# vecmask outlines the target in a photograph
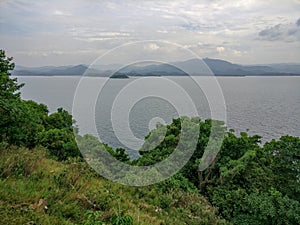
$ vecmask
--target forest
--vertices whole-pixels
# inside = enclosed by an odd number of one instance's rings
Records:
[[[261,137],[257,135],[249,135],[246,131],[236,135],[234,130],[225,128],[223,122],[206,119],[184,117],[173,119],[172,123],[167,125],[159,125],[146,136],[138,159],[131,160],[123,148],[113,149],[90,134],[80,136],[73,118],[66,110],[59,108],[55,113],[49,113],[47,106],[30,100],[22,100],[20,92],[23,86],[10,74],[14,67],[13,59],[6,56],[5,51],[0,49],[0,199],[0,224],[111,224],[115,225],[146,224],[219,224],[286,225],[300,224],[300,137],[286,136],[261,144]],[[131,187],[112,182],[95,172],[89,165],[79,149],[86,148],[86,152],[99,157],[105,150],[118,160],[132,166],[148,166],[164,160],[175,150],[180,138],[181,126],[183,121],[189,124],[192,130],[195,124],[200,126],[196,149],[184,167],[171,177],[159,183],[143,187]],[[213,162],[202,172],[198,168],[211,134],[212,123],[217,124],[219,130],[226,133],[221,148]],[[160,145],[150,148],[161,133],[160,129],[165,129],[166,133]],[[151,149],[145,152],[143,148]]]

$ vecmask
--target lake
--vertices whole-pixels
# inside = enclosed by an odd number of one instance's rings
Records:
[[[182,115],[177,112],[176,105],[186,103],[182,96],[184,91],[195,105],[197,113],[203,118],[212,117],[208,101],[202,90],[189,77],[171,77],[165,78],[157,77],[146,79],[141,83],[137,83],[140,78],[120,79],[92,78],[87,78],[88,85],[81,97],[89,101],[94,88],[102,88],[96,97],[94,112],[89,105],[82,104],[78,109],[83,116],[78,123],[81,134],[88,133],[98,134],[101,140],[113,147],[123,146],[119,137],[115,136],[114,128],[123,131],[124,138],[134,136],[142,142],[144,136],[154,127],[157,121],[161,122],[170,123],[172,119]],[[267,77],[216,77],[225,100],[227,119],[227,127],[235,129],[237,133],[248,130],[250,134],[257,134],[263,136],[263,141],[268,141],[274,138],[276,139],[283,135],[300,136],[300,77],[285,77],[269,76]],[[76,89],[81,77],[71,76],[60,76],[42,77],[18,76],[18,82],[26,84],[22,89],[22,98],[31,99],[48,105],[50,112],[54,112],[57,108],[62,107],[71,112]],[[165,95],[166,99],[150,94],[146,91],[152,88],[157,89],[161,95]],[[117,113],[114,118],[117,122],[113,125],[111,121],[112,109],[117,103],[123,106],[114,108]],[[128,96],[141,97],[135,104],[130,105]],[[118,117],[120,124],[127,123],[131,133],[129,134],[125,128],[118,126]],[[123,121],[124,115],[125,110],[129,110],[127,121]],[[172,85],[163,85],[166,79],[172,80]],[[173,97],[180,100],[176,103],[167,101]],[[95,120],[96,133],[92,127]],[[189,112],[188,105],[184,111]]]

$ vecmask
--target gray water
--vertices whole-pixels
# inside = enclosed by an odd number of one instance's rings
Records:
[[[248,134],[257,134],[262,136],[264,141],[268,141],[274,138],[277,139],[281,136],[286,135],[300,136],[300,77],[273,77],[219,77],[217,78],[223,93],[225,101],[227,117],[227,127],[234,129],[237,133],[248,130]],[[105,84],[97,98],[95,112],[87,113],[91,110],[88,105],[83,105],[80,109],[87,118],[82,118],[77,122],[81,133],[92,133],[99,136],[101,140],[113,147],[123,146],[115,135],[111,120],[111,109],[122,88],[139,78],[121,79],[110,79],[108,83],[105,78],[90,78],[90,84],[91,88],[87,88],[84,94],[84,98],[89,99],[92,87],[96,83]],[[44,104],[48,105],[50,112],[54,112],[57,108],[62,107],[72,112],[73,99],[80,77],[34,77],[20,76],[18,81],[26,84],[22,90],[22,97],[25,99],[31,99]],[[162,121],[170,123],[172,119],[179,116],[175,106],[166,99],[155,96],[149,96],[143,98],[130,108],[128,123],[131,131],[134,136],[141,140],[153,127],[157,121]],[[195,105],[198,113],[203,119],[209,118],[211,114],[206,97],[196,84],[190,79],[186,77],[171,77],[171,79],[187,92]],[[131,94],[142,97],[146,88],[142,85],[130,89]],[[165,93],[181,98],[178,91],[174,88],[166,89]],[[152,87],[160,88],[157,82],[159,78],[155,78],[156,80],[149,79],[148,85]],[[92,128],[92,122],[95,119],[97,133]],[[126,96],[122,103],[126,106]]]

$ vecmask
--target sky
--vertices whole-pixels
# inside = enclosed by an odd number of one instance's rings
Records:
[[[48,0],[0,0],[0,48],[5,50],[8,56],[13,56],[16,64],[24,66],[68,65],[91,64],[96,58],[121,45],[138,41],[153,40],[157,40],[170,42],[192,51],[200,57],[218,58],[241,64],[286,63],[300,63],[300,0],[238,0],[234,1],[222,0],[186,0],[182,1],[174,0],[155,1],[145,0],[68,0]],[[165,55],[171,62],[178,59],[177,53],[161,47],[154,41],[148,47],[154,55]]]

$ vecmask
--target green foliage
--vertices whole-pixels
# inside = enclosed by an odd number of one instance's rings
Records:
[[[192,193],[197,192],[197,190],[196,186],[185,177],[184,177],[182,173],[176,173],[176,174],[169,178],[164,181],[163,181],[156,185],[162,190],[162,191],[166,193],[170,190],[175,189],[181,190],[188,193]]]
[[[43,125],[43,121],[47,116],[48,111],[46,106],[32,101],[27,101],[19,100],[17,107],[18,111],[15,118],[14,123],[6,126],[6,134],[8,139],[10,143],[15,144],[20,146],[33,147],[37,144],[37,135],[44,129]]]
[[[226,219],[234,224],[299,224],[300,165],[299,161],[300,157],[300,138],[287,136],[282,137],[280,140],[274,140],[262,146],[260,140],[261,137],[257,135],[250,136],[245,132],[240,133],[240,136],[235,136],[233,129],[226,133],[220,150],[217,156],[209,167],[203,171],[199,171],[198,167],[211,134],[212,123],[218,124],[214,129],[218,132],[222,132],[223,126],[221,122],[209,120],[202,121],[190,119],[200,124],[200,132],[197,147],[193,155],[187,164],[176,175],[160,184],[160,188],[166,193],[174,188],[179,188],[186,191],[186,187],[191,187],[191,185],[181,185],[184,184],[191,184],[199,188],[200,192],[208,198],[214,207],[219,209],[220,214]],[[149,151],[142,152],[142,157],[132,163],[136,165],[149,165],[162,160],[167,157],[174,151],[175,147],[178,143],[178,138],[181,130],[180,119],[175,119],[172,124],[166,126],[166,136],[163,138],[152,135],[162,133],[163,128],[159,127],[146,137],[146,145],[151,147],[155,141],[162,139],[161,143],[153,149]],[[158,204],[163,208],[172,202],[166,195]]]
[[[66,129],[59,129],[55,128],[53,129],[47,130],[40,132],[37,138],[39,143],[43,146],[49,149],[51,155],[55,156],[59,160],[65,160],[69,157],[75,157],[80,156],[80,153],[76,144],[73,133],[69,131]]]
[[[270,142],[265,144],[264,148],[270,158],[270,167],[273,173],[274,181],[273,186],[282,193],[287,195],[292,198],[300,201],[300,138],[288,136],[284,136],[277,140],[273,140]]]
[[[85,158],[88,159],[92,158],[93,159],[98,159],[104,157],[108,160],[111,160],[107,157],[106,157],[105,153],[110,153],[113,157],[119,161],[126,163],[129,163],[130,158],[129,157],[125,150],[126,149],[121,148],[113,149],[107,145],[103,143],[100,142],[95,136],[88,134],[87,134],[83,136],[77,135],[76,138],[77,142],[80,149]],[[109,163],[113,163],[112,159]]]
[[[11,176],[15,176],[18,177],[23,176],[27,177],[32,175],[39,165],[40,164],[40,160],[45,156],[45,151],[43,150],[35,151],[31,152],[24,148],[11,147],[7,146],[0,146],[0,158],[3,159],[0,164],[0,178],[7,178]]]
[[[279,192],[274,189],[270,189],[269,191],[265,192],[252,192],[248,194],[247,190],[243,189],[231,190],[217,188],[219,189],[214,192],[212,201],[214,205],[222,209],[222,215],[229,220],[233,222],[233,224],[251,224],[255,225],[264,224],[268,225],[277,224],[299,224],[300,220],[300,203],[297,201],[284,196]]]
[[[15,99],[20,97],[20,93],[17,91],[25,84],[18,84],[16,78],[12,78],[10,77],[10,73],[14,68],[14,63],[12,63],[13,58],[11,57],[6,57],[5,53],[6,52],[0,49],[0,97],[2,100],[5,99],[11,99],[15,98]]]
[[[262,147],[259,144],[259,137],[252,136],[242,133],[240,137],[236,137],[233,133],[229,133],[225,140],[218,160],[211,170],[214,175],[208,181],[204,191],[211,201],[213,205],[219,208],[223,217],[235,224],[299,224],[299,208],[300,204],[297,198],[299,189],[299,179],[297,155],[299,150],[299,138],[284,137],[280,140],[267,143]],[[287,154],[286,157],[279,156],[280,153]]]
[[[188,162],[182,169],[180,173],[184,177],[194,186],[199,186],[199,177],[198,170],[199,164],[210,137],[212,125],[214,122],[214,128],[216,132],[224,132],[224,123],[219,121],[213,121],[209,119],[202,121],[198,118],[195,117],[193,118],[182,117],[182,118],[173,119],[172,124],[164,126],[159,126],[149,134],[146,138],[145,143],[142,147],[140,151],[141,157],[137,160],[132,163],[135,165],[139,165],[145,166],[153,164],[163,160],[167,158],[177,147],[179,143],[181,131],[181,123],[184,121],[187,127],[185,133],[199,133],[196,148],[191,158]],[[182,147],[182,152],[184,155],[185,148],[191,148],[192,143],[191,138],[187,138],[181,143]],[[195,130],[200,128],[200,131]],[[214,141],[214,136],[211,140]],[[160,142],[158,146],[155,145]]]
[[[7,141],[13,144],[14,140],[11,140],[10,136],[13,132],[10,130],[17,130],[18,125],[22,110],[21,111],[20,102],[21,102],[19,90],[24,84],[18,84],[16,78],[10,78],[10,71],[14,69],[14,63],[11,62],[13,58],[7,58],[4,51],[0,49],[0,119],[1,117],[0,124],[0,141]]]
[[[100,225],[104,224],[103,222],[99,221],[100,217],[101,217],[101,213],[99,211],[93,212],[94,211],[90,211],[86,214],[87,218],[83,223],[83,225]]]
[[[71,157],[81,156],[76,144],[73,132],[73,120],[71,115],[67,111],[60,108],[54,113],[48,116],[48,110],[47,106],[31,101],[25,101],[20,98],[19,90],[23,85],[18,83],[16,78],[11,78],[10,70],[14,70],[14,64],[11,62],[13,58],[6,58],[4,51],[0,50],[0,115],[1,119],[0,124],[0,142],[5,141],[11,144],[28,147],[32,148],[37,145],[42,145],[48,148],[51,154],[61,161]]]
[[[122,162],[128,162],[130,160],[128,154],[124,151],[126,150],[122,148],[118,148],[114,151],[113,155],[116,159]]]
[[[121,211],[120,215],[114,215],[111,219],[110,223],[113,225],[133,225],[133,218],[130,216],[124,215],[123,211],[122,213]]]
[[[62,129],[66,130],[70,132],[73,132],[73,122],[72,115],[70,115],[67,111],[62,108],[58,108],[56,112],[52,114],[47,117],[46,118],[44,124],[45,122],[45,129],[49,130],[52,129]]]
[[[83,161],[73,159],[62,162],[47,157],[45,149],[37,148],[30,150],[23,148],[8,146],[3,144],[0,150],[0,171],[2,175],[0,179],[0,216],[2,224],[108,224],[135,224],[146,225],[151,224],[155,225],[166,224],[225,224],[225,221],[218,217],[215,210],[209,205],[206,199],[195,191],[191,194],[178,188],[164,192],[158,184],[146,187],[133,187],[123,186],[109,181],[100,177]]]

